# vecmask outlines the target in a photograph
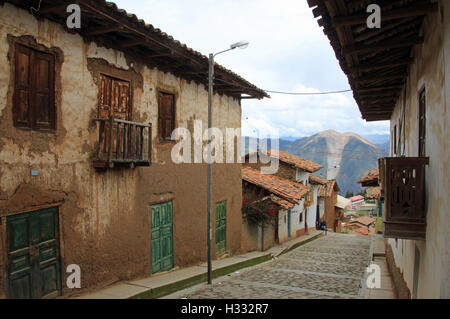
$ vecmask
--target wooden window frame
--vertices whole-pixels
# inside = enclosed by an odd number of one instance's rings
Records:
[[[13,124],[15,127],[34,130],[56,130],[56,114],[55,91],[55,64],[56,58],[55,54],[38,50],[20,43],[15,43],[14,46],[14,82],[13,113]],[[48,91],[49,107],[49,123],[37,123],[37,109],[36,96],[39,92],[40,88],[38,86],[37,70],[39,58],[41,60],[46,60],[49,62],[48,77],[49,87]],[[21,122],[19,119],[20,100],[19,99],[19,90],[21,90],[22,85],[19,81],[19,53],[27,53],[29,56],[28,75],[30,83],[27,88],[29,96],[28,97],[28,118],[26,122]]]
[[[176,127],[176,94],[172,92],[162,90],[158,90],[157,93],[158,93],[157,97],[158,101],[158,131],[157,129],[158,137],[160,142],[171,142],[171,136],[163,136],[163,132],[162,125],[163,118],[161,117],[162,113],[162,107],[161,96],[164,95],[169,95],[173,98],[172,108],[171,125],[172,127],[171,134]]]
[[[421,157],[425,157],[426,155],[426,144],[425,146],[426,140],[426,90],[424,86],[419,92],[418,101],[419,106],[418,115],[419,128],[418,131],[418,156]]]

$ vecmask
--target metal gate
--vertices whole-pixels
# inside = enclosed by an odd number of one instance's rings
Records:
[[[7,296],[10,298],[22,299],[27,298],[55,298],[61,294],[60,259],[59,251],[58,220],[58,208],[57,207],[6,217],[7,235],[8,265],[8,280]]]

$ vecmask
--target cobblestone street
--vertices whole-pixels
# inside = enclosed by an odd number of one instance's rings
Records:
[[[279,298],[291,299],[316,298],[364,298],[364,292],[361,288],[361,284],[370,261],[370,238],[356,235],[337,234],[329,232],[327,236],[321,237],[280,256],[276,259],[215,280],[212,286],[200,285],[166,296],[166,298],[186,298],[191,299],[204,298],[223,299],[221,298],[238,299],[243,298],[247,299],[258,298],[268,299]]]

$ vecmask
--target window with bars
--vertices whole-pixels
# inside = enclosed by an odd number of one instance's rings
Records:
[[[54,68],[55,59],[54,55],[35,50],[17,43],[15,45],[15,75],[13,107],[13,117],[14,125],[18,127],[25,127],[33,129],[56,129],[55,117],[55,91],[54,87],[55,67]]]
[[[175,128],[175,95],[169,93],[159,92],[158,101],[158,135],[161,140],[171,140],[171,136],[172,132]]]

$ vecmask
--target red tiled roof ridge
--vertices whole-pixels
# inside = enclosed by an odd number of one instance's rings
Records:
[[[268,151],[262,150],[263,154],[274,158],[278,158],[281,161],[293,165],[297,168],[304,170],[311,173],[315,172],[324,167],[320,164],[312,161],[310,161],[295,155],[281,151],[276,151],[270,150]],[[247,153],[244,157],[245,158],[253,154],[258,153],[257,151]]]
[[[276,195],[289,201],[293,203],[298,203],[300,200],[302,198],[311,191],[311,188],[296,182],[291,181],[287,179],[283,179],[274,175],[263,174],[258,170],[243,166],[242,171],[242,179],[250,183],[254,184],[267,190]]]
[[[357,182],[358,183],[363,183],[369,181],[375,180],[379,178],[379,168],[372,168],[374,169],[367,170]]]

